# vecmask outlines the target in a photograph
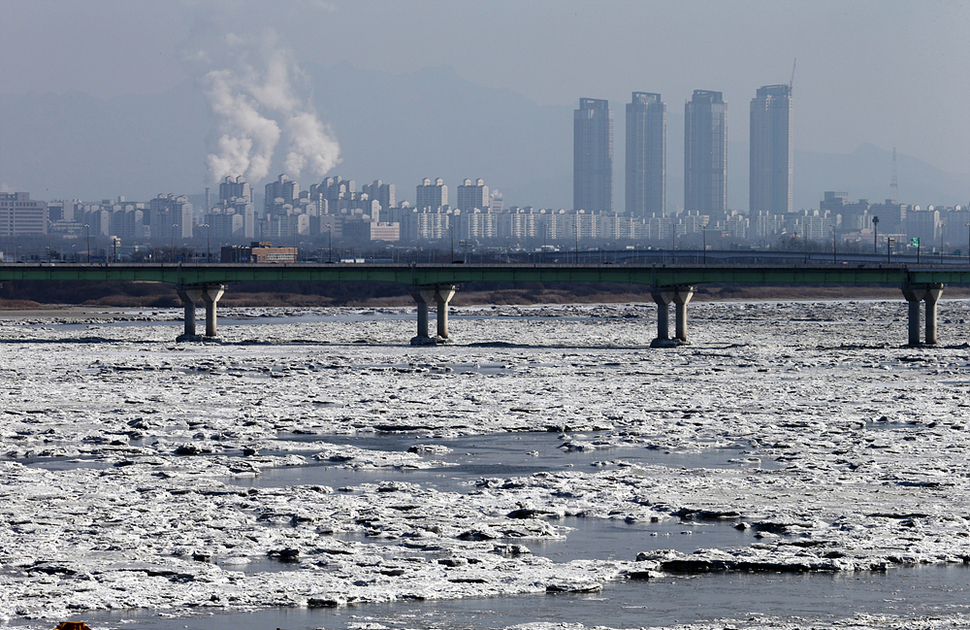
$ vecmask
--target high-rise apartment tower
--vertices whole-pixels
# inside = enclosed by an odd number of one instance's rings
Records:
[[[626,207],[627,214],[638,217],[663,216],[665,208],[666,108],[659,93],[633,92],[631,103],[626,105],[626,161],[625,165]]]
[[[580,108],[574,111],[574,169],[573,182],[574,190],[573,203],[574,209],[582,209],[593,212],[613,212],[612,192],[613,182],[613,111],[609,109],[608,101],[603,99],[580,98]]]
[[[727,103],[723,102],[722,92],[702,90],[695,90],[691,100],[685,104],[685,181],[684,210],[706,215],[726,211],[727,153],[727,123],[726,119]]]
[[[750,157],[749,203],[751,213],[767,212],[779,214],[792,211],[793,153],[791,138],[791,117],[792,105],[790,85],[781,84],[765,86],[758,89],[755,98],[751,100],[750,117]]]
[[[444,206],[448,205],[448,189],[442,178],[438,178],[432,182],[431,178],[424,178],[421,183],[416,188],[416,200],[415,207],[422,211],[428,211],[437,212]]]
[[[489,188],[484,184],[484,180],[480,178],[474,181],[467,177],[457,189],[457,200],[456,207],[464,212],[470,212],[476,209],[484,211],[489,210]]]

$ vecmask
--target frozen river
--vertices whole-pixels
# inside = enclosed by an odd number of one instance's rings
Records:
[[[85,620],[94,628],[428,628],[587,627],[752,628],[970,628],[970,491],[967,468],[970,440],[970,354],[966,341],[970,304],[957,299],[940,302],[940,347],[906,348],[906,302],[692,303],[687,347],[651,350],[656,307],[644,304],[457,309],[451,320],[452,345],[413,348],[414,314],[406,309],[226,309],[219,342],[176,344],[179,311],[108,313],[86,319],[3,320],[0,446],[0,617],[13,627],[48,628],[65,619]]]

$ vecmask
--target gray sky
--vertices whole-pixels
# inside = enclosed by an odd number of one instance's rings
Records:
[[[341,63],[398,74],[430,66],[450,66],[471,83],[516,91],[539,104],[577,104],[580,97],[608,98],[619,117],[632,91],[661,92],[671,111],[679,111],[694,88],[720,90],[729,104],[729,133],[732,141],[747,140],[748,104],[758,86],[789,81],[796,57],[794,133],[796,149],[846,154],[865,142],[915,156],[952,173],[970,173],[970,36],[970,0],[811,0],[660,1],[498,0],[482,1],[378,0],[0,0],[5,29],[0,42],[0,96],[77,90],[104,98],[122,94],[161,92],[193,76],[193,67],[184,58],[231,35],[258,40],[271,29],[297,62]]]

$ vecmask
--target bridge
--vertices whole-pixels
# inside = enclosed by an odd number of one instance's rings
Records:
[[[658,308],[658,332],[654,345],[674,345],[687,342],[686,310],[697,285],[710,284],[783,285],[877,285],[899,287],[909,306],[909,344],[920,345],[920,302],[925,302],[925,344],[937,342],[937,303],[946,284],[970,284],[970,266],[854,263],[826,264],[811,262],[804,264],[599,264],[585,263],[399,264],[322,263],[254,264],[112,263],[77,264],[25,263],[0,264],[0,281],[124,281],[168,283],[174,286],[184,304],[185,318],[184,338],[195,338],[195,309],[200,300],[206,307],[206,337],[217,337],[217,306],[229,283],[254,281],[269,282],[386,282],[407,285],[418,306],[418,332],[413,344],[429,344],[448,339],[448,306],[459,285],[470,282],[621,283],[647,285]],[[437,335],[429,335],[429,304],[436,303]],[[669,337],[669,304],[675,304],[675,337]]]

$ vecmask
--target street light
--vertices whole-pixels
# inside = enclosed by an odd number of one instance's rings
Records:
[[[837,263],[837,237],[835,229],[835,224],[832,224],[831,228],[833,239],[833,263]]]
[[[940,261],[942,265],[944,258],[944,228],[946,224],[942,222],[940,224]]]
[[[873,227],[874,231],[874,255],[878,255],[877,243],[878,241],[878,226],[879,220],[878,216],[874,216],[872,220]]]
[[[327,224],[329,236],[329,251],[328,262],[331,263],[333,262],[333,249],[332,245],[333,227],[333,222]]]
[[[675,249],[676,227],[676,223],[671,222],[671,262],[674,263],[675,261]]]
[[[175,248],[176,230],[179,224],[172,224],[172,260],[173,264],[176,260],[175,255]]]
[[[86,232],[87,261],[88,265],[91,261],[90,242],[90,225],[85,223],[83,227],[84,227]]]
[[[575,253],[576,263],[579,264],[579,215],[578,210],[575,215]]]
[[[706,232],[710,231],[715,232],[722,232],[723,230],[716,228],[702,228],[702,237],[703,259],[703,264],[707,265],[706,251],[707,253],[706,240]]]
[[[968,264],[970,264],[970,223],[965,224],[968,228],[968,248],[967,252],[968,258]]]

